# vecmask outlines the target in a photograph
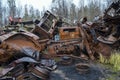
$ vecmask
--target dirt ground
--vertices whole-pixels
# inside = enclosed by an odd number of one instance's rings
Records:
[[[120,74],[119,74],[120,73],[115,73],[108,69],[100,65],[102,64],[90,61],[88,62],[89,61],[75,60],[74,63],[68,66],[58,65],[58,69],[52,72],[50,76],[50,79],[48,80],[120,80],[120,75]],[[84,74],[78,74],[80,73],[76,70],[75,65],[76,64],[78,63],[86,63],[90,65],[90,71],[88,73]],[[112,78],[110,77],[116,74],[118,74],[116,77]]]
[[[120,80],[120,71],[118,72],[114,72],[110,69],[101,64],[96,61],[89,61],[81,60],[75,59],[77,60],[74,60],[72,64],[68,65],[64,66],[66,65],[62,65],[58,63],[56,64],[58,64],[58,68],[54,71],[53,70],[50,74],[50,76],[48,80]],[[81,74],[77,71],[75,65],[78,63],[85,63],[89,65],[90,67],[89,72],[87,73]],[[40,80],[42,79],[38,79],[36,80]]]

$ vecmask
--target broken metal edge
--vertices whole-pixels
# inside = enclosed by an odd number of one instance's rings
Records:
[[[104,37],[100,36],[96,39],[99,41],[106,44],[113,44],[117,41],[112,41],[104,40]]]

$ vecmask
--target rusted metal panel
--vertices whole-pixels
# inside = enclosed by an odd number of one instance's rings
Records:
[[[75,54],[73,53],[75,50],[75,45],[78,45],[80,47],[79,45],[81,41],[80,39],[75,39],[73,40],[64,40],[56,41],[52,42],[47,45],[47,49],[49,53],[49,54],[53,55],[66,54]]]
[[[21,34],[27,35],[28,36],[34,39],[35,40],[37,40],[41,38],[36,35],[30,32],[22,32]]]
[[[49,34],[42,29],[36,26],[34,29],[33,31],[32,29],[32,33],[33,33],[41,38],[40,39],[40,40],[47,39],[51,38],[50,37]]]
[[[37,26],[33,29],[32,33],[33,33],[39,36],[40,37],[42,38],[40,39],[48,39],[52,36],[54,31],[57,18],[57,17],[53,15],[53,14],[48,11],[46,11],[44,15],[41,19],[39,23],[35,25]]]
[[[79,29],[78,27],[63,27],[59,28],[60,41],[61,40],[73,39],[80,38],[80,34]]]

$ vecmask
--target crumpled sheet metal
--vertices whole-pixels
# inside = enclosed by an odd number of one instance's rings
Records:
[[[15,78],[13,77],[4,77],[6,78],[1,78],[0,80],[15,80]]]
[[[29,72],[24,73],[22,74],[17,77],[16,76],[16,80],[39,80],[39,78],[37,78],[37,76]],[[41,79],[40,78],[40,80],[41,80]]]
[[[2,42],[11,36],[15,35],[17,32],[14,32],[13,30],[13,32],[6,34],[0,36],[0,41]]]
[[[23,57],[19,59],[14,61],[16,63],[28,62],[29,63],[40,63],[35,60],[29,57]]]
[[[50,72],[56,69],[53,67],[56,65],[55,61],[51,59],[44,59],[40,61],[35,61],[35,59],[28,57],[23,57],[14,61],[10,64],[9,63],[8,69],[3,68],[3,69],[0,70],[1,72],[0,76],[0,80],[3,79],[7,79],[8,76],[12,77],[10,78],[15,78],[15,80],[27,80],[31,78],[35,80],[40,79],[44,80],[48,80]],[[31,64],[28,64],[29,63]]]
[[[35,35],[31,33],[28,34],[28,31],[27,33],[25,32],[22,33],[18,33],[11,36],[10,36],[4,40],[5,44],[9,45],[10,46],[15,49],[19,50],[23,47],[30,47],[36,50],[41,50],[41,46],[39,44],[37,40],[40,38]]]
[[[32,74],[37,76],[38,77],[43,80],[47,80],[49,77],[49,75],[50,71],[44,68],[37,66],[33,67],[32,66],[29,70]]]
[[[8,76],[15,77],[16,77],[24,72],[24,65],[23,64],[19,64],[15,66],[10,66],[12,67],[8,66],[7,65],[8,68],[7,69],[5,68],[1,69],[6,72],[0,76],[0,79]]]
[[[18,35],[29,36],[29,37],[35,39],[33,40],[38,40],[40,38],[38,36],[30,32],[24,31],[26,32],[12,32],[7,34],[8,36],[3,40],[6,40],[16,35]],[[3,36],[4,36],[4,35],[3,34]]]
[[[84,28],[80,26],[80,24],[77,25],[80,27],[80,31],[82,36],[83,42],[82,40],[83,45],[86,49],[87,52],[89,56],[88,57],[93,60],[96,59],[98,59],[99,54],[101,54],[102,52],[103,56],[108,57],[109,57],[111,53],[110,53],[112,49],[111,49],[110,45],[107,45],[98,41],[97,42],[93,42],[94,38],[96,38],[98,37],[98,34],[96,33],[95,32],[96,36],[97,37],[93,37],[93,34],[91,33],[89,33],[91,29],[90,27],[88,30],[88,31],[84,29]],[[93,26],[92,27],[94,26],[94,24],[89,27]]]
[[[109,44],[113,44],[117,41],[116,40],[112,41],[107,40],[107,38],[100,36],[96,39],[99,41],[103,43]]]
[[[40,38],[38,36],[30,32],[17,32],[13,31],[11,32],[0,36],[0,39],[2,42],[6,40],[15,35],[22,34],[30,37],[34,39],[34,40],[38,40]]]
[[[9,35],[9,38],[8,36],[3,39],[3,41],[0,46],[0,62],[5,62],[11,58],[13,56],[18,54],[16,53],[20,54],[19,53],[21,54],[22,52],[20,51],[24,48],[30,48],[34,50],[41,51],[43,48],[42,49],[43,45],[42,46],[40,45],[38,40],[39,38],[39,37],[31,33],[27,32],[19,32],[21,33],[16,33],[13,35]]]
[[[0,71],[0,77],[4,75],[13,69],[15,67],[6,68],[2,68],[1,66]]]
[[[38,61],[40,61],[42,54],[38,51],[31,48],[25,48],[23,47],[21,51],[23,53],[27,56],[33,58]]]

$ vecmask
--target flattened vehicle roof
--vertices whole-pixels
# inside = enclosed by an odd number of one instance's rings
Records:
[[[35,40],[38,40],[40,38],[38,36],[30,32],[10,32],[10,33],[2,35],[1,37],[0,35],[0,41],[2,42],[13,36],[20,34],[31,37],[32,38]]]

